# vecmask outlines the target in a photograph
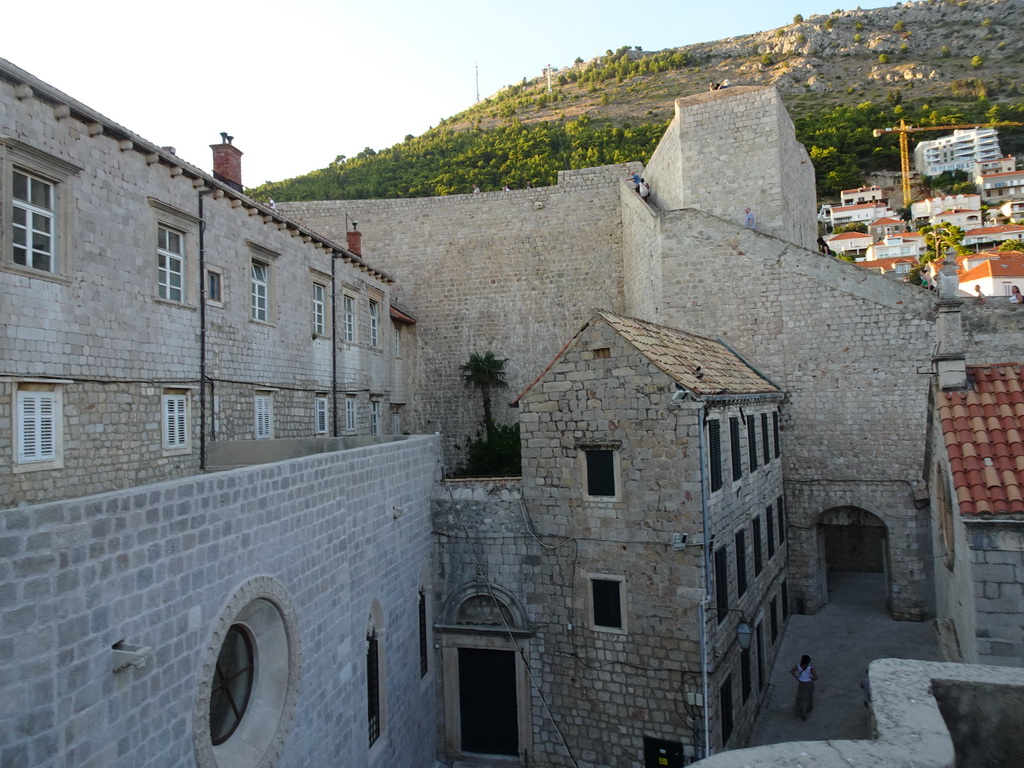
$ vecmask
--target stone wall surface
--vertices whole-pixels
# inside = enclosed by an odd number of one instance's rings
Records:
[[[1024,655],[1021,651],[1024,640],[1024,620],[1020,617],[1024,586],[1024,523],[1018,520],[972,520],[965,517],[963,522],[969,547],[970,572],[974,586],[973,600],[975,625],[975,639],[976,649],[977,663],[1019,667],[1024,666]]]
[[[135,488],[125,491],[3,511],[0,532],[0,649],[4,662],[0,683],[0,765],[87,768],[186,768],[197,765],[195,701],[204,673],[203,658],[220,645],[211,630],[229,598],[247,580],[267,576],[280,584],[295,610],[300,658],[294,725],[283,741],[281,767],[350,765],[431,765],[435,746],[434,676],[421,677],[417,609],[419,590],[431,593],[434,585],[422,581],[431,560],[429,501],[441,461],[436,437],[416,437],[390,443]],[[376,598],[383,610],[384,730],[372,753],[367,745],[365,636],[370,605]],[[112,646],[120,641],[151,648],[144,667],[112,672]]]

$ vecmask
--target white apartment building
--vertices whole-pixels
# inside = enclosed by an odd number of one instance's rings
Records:
[[[975,180],[984,201],[989,202],[994,201],[998,204],[1010,199],[1024,199],[1024,170],[994,173],[976,176]]]
[[[928,219],[944,211],[951,209],[962,209],[981,210],[981,196],[977,194],[959,194],[936,197],[913,203],[911,207],[911,214],[914,221],[921,219]]]
[[[946,171],[961,170],[971,173],[975,170],[975,164],[998,160],[1002,155],[999,145],[998,132],[992,128],[973,128],[957,130],[951,135],[919,143],[914,150],[914,165],[916,170],[923,175],[934,176]]]

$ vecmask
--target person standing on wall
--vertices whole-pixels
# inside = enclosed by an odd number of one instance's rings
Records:
[[[747,228],[754,230],[756,230],[756,219],[754,214],[748,206],[745,210],[744,225]]]
[[[798,682],[795,705],[796,711],[803,720],[807,720],[807,715],[813,708],[813,696],[815,684],[817,677],[815,670],[811,665],[811,657],[805,654],[801,657],[800,662],[791,669],[790,673]]]

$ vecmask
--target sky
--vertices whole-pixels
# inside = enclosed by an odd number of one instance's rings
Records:
[[[646,2],[511,0],[377,0],[286,0],[139,2],[44,0],[38,3],[7,3],[1,24],[8,31],[47,27],[45,35],[0,34],[0,56],[155,144],[175,147],[180,158],[209,172],[212,145],[225,130],[242,152],[243,183],[249,186],[293,177],[330,164],[338,155],[354,156],[367,147],[379,150],[401,142],[407,134],[418,135],[476,102],[477,90],[484,99],[504,86],[541,75],[545,66],[562,67],[628,45],[653,51],[762,31],[790,24],[796,13],[808,17],[846,7],[821,0],[650,0]],[[893,3],[861,0],[859,8],[876,8]]]

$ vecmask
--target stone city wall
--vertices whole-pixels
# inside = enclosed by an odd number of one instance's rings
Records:
[[[2,512],[0,535],[0,644],[5,672],[0,681],[0,765],[93,768],[186,768],[212,765],[202,760],[202,721],[210,716],[196,701],[219,643],[213,631],[230,597],[251,580],[274,580],[294,610],[298,648],[288,673],[297,676],[294,726],[283,736],[281,768],[335,765],[431,765],[435,747],[434,660],[426,677],[421,677],[417,606],[420,589],[432,595],[430,499],[441,461],[436,437],[414,437],[382,445],[337,452]],[[367,747],[366,620],[375,600],[382,609],[384,731],[372,751]],[[120,641],[150,648],[143,667],[112,671],[113,645]],[[428,628],[434,611],[432,596],[428,602]]]

